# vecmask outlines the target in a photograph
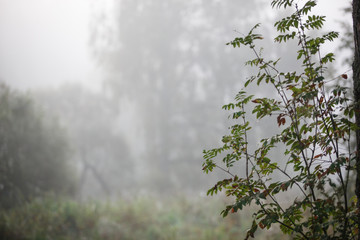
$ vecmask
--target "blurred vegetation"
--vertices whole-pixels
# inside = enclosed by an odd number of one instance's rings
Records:
[[[70,161],[75,165],[79,180],[77,184],[77,199],[82,200],[91,198],[97,200],[110,198],[115,199],[120,196],[127,195],[131,193],[134,189],[138,192],[138,177],[135,176],[135,167],[136,159],[132,157],[132,154],[125,138],[124,133],[120,131],[121,125],[119,122],[118,110],[103,92],[93,92],[77,84],[66,84],[57,89],[53,89],[39,90],[33,93],[36,101],[46,110],[47,114],[54,117],[58,116],[62,127],[67,130],[68,144],[72,146],[72,153]]]
[[[72,194],[75,190],[73,183],[75,179],[67,160],[70,153],[70,149],[66,141],[66,137],[63,130],[58,125],[56,119],[45,118],[44,114],[34,103],[28,95],[19,92],[13,91],[5,85],[0,85],[0,208],[10,208],[16,205],[30,200],[35,197],[40,196],[48,192],[65,195]]]
[[[206,199],[191,200],[180,197],[174,200],[161,202],[151,198],[139,198],[129,201],[122,200],[115,203],[94,202],[82,203],[66,200],[56,200],[52,198],[40,199],[0,213],[0,239],[65,239],[92,239],[112,240],[143,239],[169,240],[184,239],[204,240],[219,239],[226,240],[237,239],[244,234],[249,226],[250,215],[245,212],[241,215],[235,214],[223,219],[218,213],[224,203],[219,199]],[[258,239],[276,238],[277,231],[275,230],[265,236],[257,235]]]
[[[191,194],[202,191],[208,187],[209,178],[200,174],[203,146],[213,146],[218,143],[217,136],[225,134],[227,128],[226,115],[217,106],[227,102],[226,98],[233,96],[240,83],[239,76],[245,74],[239,62],[239,54],[228,50],[225,45],[226,41],[237,34],[233,29],[247,29],[251,19],[261,18],[270,23],[271,16],[263,11],[265,0],[249,1],[220,1],[216,0],[200,1],[189,1],[175,0],[167,1],[149,0],[145,3],[140,0],[123,0],[114,2],[111,13],[99,11],[92,16],[90,46],[94,54],[94,59],[99,65],[104,73],[102,81],[105,93],[109,96],[109,101],[119,110],[117,121],[125,131],[128,146],[135,163],[131,183],[137,182],[136,190],[163,196],[180,192]],[[214,173],[213,180],[224,177],[224,173]],[[272,40],[262,42],[265,46],[270,46]],[[242,55],[249,56],[250,51]],[[131,121],[120,121],[127,118]],[[258,137],[255,133],[254,138]]]

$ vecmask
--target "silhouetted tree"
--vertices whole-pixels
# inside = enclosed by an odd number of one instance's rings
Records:
[[[0,208],[6,208],[11,207],[23,201],[27,201],[48,192],[52,192],[58,194],[70,194],[74,193],[75,180],[74,173],[71,169],[69,163],[70,150],[67,144],[67,138],[55,119],[50,119],[43,112],[38,109],[30,97],[11,90],[6,85],[1,85],[0,88]]]
[[[245,29],[249,19],[258,15],[262,1],[186,1],[176,0],[168,1],[150,0],[145,2],[136,0],[123,0],[115,3],[116,19],[108,22],[97,19],[93,27],[94,34],[92,43],[98,60],[106,70],[105,84],[114,97],[115,101],[123,102],[127,100],[132,104],[138,124],[128,128],[136,135],[136,129],[140,129],[142,134],[138,138],[141,151],[140,159],[144,169],[142,178],[146,187],[154,186],[158,192],[176,192],[191,189],[199,189],[207,183],[206,179],[199,174],[196,167],[201,165],[200,151],[203,145],[214,143],[215,135],[224,131],[223,114],[213,106],[223,103],[225,98],[234,93],[233,85],[239,84],[239,77],[242,73],[238,66],[237,54],[230,51],[224,45],[226,37],[235,35],[234,29]],[[119,114],[127,115],[126,111]],[[229,84],[222,84],[226,80]]]
[[[358,229],[360,228],[360,200],[359,202],[360,196],[360,0],[353,0],[352,5],[353,9],[352,13],[353,19],[354,43],[355,47],[354,48],[353,76],[354,86],[354,96],[355,112],[356,124],[358,127],[356,131],[356,137],[357,141],[356,146],[356,167],[357,171],[356,188],[356,194],[358,201],[357,200],[358,212]],[[360,231],[358,230],[358,239],[360,239]]]
[[[99,198],[114,197],[131,192],[138,182],[134,172],[134,163],[130,153],[118,120],[118,110],[103,92],[93,92],[79,85],[68,84],[54,90],[47,89],[43,91],[37,91],[35,96],[47,111],[58,117],[61,124],[68,131],[69,143],[73,152],[73,156],[72,160],[76,166],[80,177],[79,186],[79,198]]]

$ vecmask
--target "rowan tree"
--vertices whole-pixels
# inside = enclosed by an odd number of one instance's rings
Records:
[[[223,191],[235,199],[234,203],[227,206],[222,212],[223,216],[237,212],[247,206],[257,205],[257,208],[252,208],[254,217],[251,228],[247,231],[246,239],[253,237],[258,228],[267,229],[274,225],[278,225],[283,233],[292,235],[296,239],[357,239],[359,214],[356,210],[356,199],[349,199],[349,176],[356,173],[355,169],[360,169],[360,162],[351,144],[355,131],[359,139],[359,116],[349,91],[342,82],[349,81],[349,76],[340,70],[335,78],[327,76],[327,65],[335,60],[334,53],[323,53],[323,44],[332,41],[340,35],[334,30],[323,34],[321,30],[325,22],[325,17],[311,14],[311,10],[316,6],[316,1],[273,0],[271,4],[273,8],[284,8],[290,10],[291,14],[274,23],[278,34],[274,41],[280,44],[294,40],[299,48],[295,49],[300,68],[296,67],[293,71],[282,71],[281,59],[267,59],[257,47],[257,43],[265,37],[258,33],[259,23],[244,36],[236,38],[227,44],[234,47],[248,47],[254,52],[254,58],[245,63],[256,69],[257,73],[247,79],[242,90],[236,95],[234,103],[227,104],[222,108],[232,111],[230,116],[236,123],[229,128],[230,133],[222,138],[223,146],[204,151],[204,159],[203,170],[207,173],[220,169],[231,176],[220,181],[207,191],[211,195]],[[253,133],[252,127],[255,122],[249,120],[251,114],[259,121],[275,122],[278,128],[274,135],[261,139],[259,143],[249,141],[249,135]],[[260,89],[272,89],[277,93],[276,97],[255,96],[247,93],[248,87],[255,84]],[[284,195],[291,199],[287,206],[279,201]],[[359,197],[360,181],[358,177],[357,186],[357,196]],[[341,79],[338,85],[333,85],[335,79]],[[357,95],[355,82],[355,104],[358,100]],[[283,154],[272,154],[283,150]],[[354,115],[358,117],[354,123]]]

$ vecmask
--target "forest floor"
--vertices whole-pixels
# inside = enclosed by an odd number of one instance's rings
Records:
[[[81,203],[69,200],[60,200],[52,198],[36,200],[18,207],[0,212],[0,239],[15,240],[87,240],[156,240],[212,240],[219,239],[223,240],[244,239],[246,235],[246,230],[250,227],[252,220],[251,211],[244,211],[232,214],[223,219],[220,214],[226,203],[218,198],[203,198],[195,200],[191,200],[184,198],[178,198],[171,201],[160,201],[150,198],[139,198],[129,201],[121,200],[114,202],[94,202]],[[279,230],[274,230],[259,232],[255,238],[259,239],[279,239]]]

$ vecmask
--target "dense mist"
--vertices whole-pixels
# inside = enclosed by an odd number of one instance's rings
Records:
[[[284,70],[296,68],[296,55],[287,51],[297,43],[290,43],[280,48],[273,45],[273,23],[285,13],[273,14],[268,1],[220,0],[169,1],[149,0],[100,1],[57,3],[53,1],[34,1],[34,5],[19,0],[12,3],[0,2],[0,35],[7,34],[0,42],[0,107],[0,209],[9,209],[45,195],[64,197],[81,202],[104,200],[109,202],[145,196],[160,200],[184,197],[190,199],[204,198],[208,189],[219,180],[227,177],[227,173],[219,170],[209,176],[202,172],[202,150],[221,146],[221,139],[232,123],[228,118],[229,113],[220,108],[233,99],[253,70],[243,65],[245,61],[253,58],[251,51],[226,45],[232,39],[247,33],[256,23],[261,23],[260,31],[265,35],[262,44],[264,56],[285,58],[279,65]],[[257,121],[249,137],[251,142],[272,134],[277,122]],[[252,93],[261,96],[273,96],[273,91],[261,92],[254,88]],[[237,174],[244,175],[240,162]],[[56,25],[44,25],[47,19]],[[70,21],[79,17],[82,23]],[[46,11],[40,10],[43,3]]]
[[[21,45],[27,52],[37,50],[48,64],[57,64],[60,69],[67,65],[62,58],[46,58],[41,48],[55,47],[53,38],[45,34],[62,33],[38,22],[47,18],[58,24],[61,19],[61,15],[71,17],[76,9],[88,10],[87,15],[82,14],[81,22],[87,21],[89,36],[86,47],[82,46],[82,51],[87,50],[95,70],[89,80],[83,77],[74,83],[51,85],[52,77],[36,80],[46,83],[40,89],[32,87],[30,96],[46,118],[54,118],[62,128],[70,149],[68,158],[76,178],[77,197],[81,199],[112,198],[126,195],[149,194],[171,195],[185,193],[198,195],[205,192],[217,178],[206,176],[201,172],[202,150],[219,145],[220,137],[225,134],[230,123],[227,118],[227,113],[221,110],[221,106],[231,100],[251,73],[251,68],[245,68],[243,60],[252,58],[250,51],[233,49],[225,44],[235,37],[247,33],[255,23],[262,22],[261,28],[266,34],[263,42],[264,54],[268,56],[283,56],[283,69],[293,66],[294,56],[287,54],[284,48],[273,48],[271,24],[280,16],[271,15],[269,6],[263,1],[189,1],[124,1],[85,4],[79,2],[72,11],[63,4],[58,15],[51,16],[39,9],[42,3],[32,5],[34,12],[41,11],[36,18],[27,12],[24,18],[29,24],[21,20],[15,22],[13,16],[17,3],[10,4],[2,3],[10,9],[6,17],[29,32],[8,32],[11,37],[29,37],[29,42]],[[20,75],[13,75],[3,60],[0,69],[4,68],[3,81],[11,86],[28,81],[24,86],[30,86],[32,80]],[[259,122],[259,128],[254,130],[251,137],[255,140],[272,132],[266,133]],[[28,66],[20,54],[11,61]],[[69,33],[75,34],[76,29],[80,29],[80,24],[71,26]],[[71,37],[63,34],[59,40],[71,41]],[[53,11],[56,3],[47,3],[47,7]],[[68,52],[67,58],[71,63],[72,53]],[[44,73],[48,71],[46,65],[41,68]],[[14,79],[23,78],[12,84],[12,75]],[[73,61],[73,67],[83,68]],[[21,64],[16,71],[23,72]],[[44,45],[34,44],[37,39]],[[10,45],[4,41],[0,47]],[[271,91],[259,95],[272,95]],[[57,53],[49,48],[48,53]],[[218,177],[225,175],[220,170]],[[68,20],[63,20],[70,27]],[[9,27],[3,22],[1,26]]]
[[[126,195],[149,194],[162,195],[191,194],[195,196],[205,192],[212,182],[211,178],[201,173],[202,150],[217,145],[220,137],[227,131],[227,113],[221,110],[221,106],[232,98],[243,83],[243,79],[248,73],[239,59],[250,56],[248,51],[235,51],[224,44],[242,31],[246,32],[250,29],[254,20],[266,22],[272,18],[265,12],[259,17],[258,13],[263,5],[262,1],[242,3],[235,1],[226,2],[214,1],[209,2],[197,1],[190,2],[176,1],[169,2],[159,1],[121,1],[112,3],[111,9],[103,8],[93,9],[89,26],[91,34],[89,45],[93,58],[101,70],[101,87],[97,89],[89,88],[82,84],[67,83],[60,87],[39,90],[35,89],[31,90],[31,94],[44,113],[56,119],[63,128],[71,149],[71,163],[75,169],[77,196],[81,199],[107,199]],[[265,31],[270,26],[264,25]],[[267,54],[277,54],[273,51]],[[271,43],[270,37],[266,42]]]

